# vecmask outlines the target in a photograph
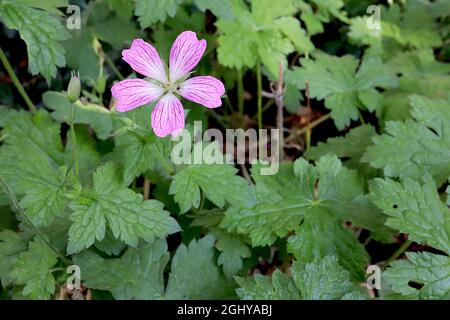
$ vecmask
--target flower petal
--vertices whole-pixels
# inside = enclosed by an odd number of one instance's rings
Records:
[[[221,81],[213,77],[209,76],[197,76],[199,77],[194,77],[187,80],[180,85],[179,94],[184,97],[184,98],[203,105],[204,106],[210,108],[215,108],[221,106],[222,102],[221,97],[225,92],[225,88]]]
[[[184,127],[185,122],[184,115],[184,110],[180,100],[171,93],[169,93],[164,96],[161,99],[157,104],[152,113],[151,119],[153,130],[157,136],[164,137],[171,133],[175,137]]]
[[[153,83],[140,79],[126,79],[128,80],[123,80],[113,85],[111,89],[112,94],[118,101],[116,105],[116,110],[120,112],[125,112],[146,104],[151,102],[155,100],[162,95],[164,91],[163,88]]]
[[[165,68],[162,60],[158,52],[153,46],[141,39],[135,39],[132,44],[131,48],[122,51],[122,56],[123,60],[127,62],[135,71],[143,75],[157,80],[161,82],[167,82],[167,77]]]
[[[170,53],[170,79],[173,83],[189,73],[198,63],[206,49],[206,39],[198,40],[196,35],[197,34],[191,31],[185,31],[180,34],[175,41],[172,46]]]

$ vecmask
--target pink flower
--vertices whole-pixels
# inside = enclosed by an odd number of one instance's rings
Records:
[[[196,33],[189,31],[185,31],[179,35],[173,44],[170,53],[170,67],[167,75],[165,64],[154,47],[141,39],[134,39],[131,48],[122,51],[122,57],[135,71],[145,76],[145,79],[128,79],[119,82],[111,87],[112,94],[117,100],[116,110],[120,112],[126,112],[143,105],[153,102],[158,101],[151,115],[151,121],[154,132],[158,137],[163,137],[169,134],[175,136],[181,132],[185,123],[183,107],[178,95],[209,108],[215,108],[221,106],[221,97],[225,92],[224,86],[220,80],[210,76],[200,76],[187,79],[200,60],[206,49],[206,41],[197,39]]]

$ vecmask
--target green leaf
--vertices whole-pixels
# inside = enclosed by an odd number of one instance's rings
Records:
[[[97,240],[102,240],[105,235],[107,221],[115,238],[120,240],[131,246],[137,247],[139,237],[151,242],[156,237],[164,237],[179,230],[178,224],[163,208],[163,204],[155,200],[149,200],[143,201],[142,195],[124,187],[117,175],[116,169],[112,163],[107,163],[94,173],[92,190],[86,190],[70,203],[70,207],[73,211],[70,217],[73,223],[69,230],[69,239],[67,251],[70,255],[90,246]]]
[[[410,107],[409,96],[413,94],[420,95],[435,99],[447,99],[450,88],[450,65],[436,60],[436,58],[432,49],[398,52],[394,57],[387,62],[390,68],[398,74],[401,74],[400,82],[398,88],[387,90],[384,94],[383,120],[404,120],[410,118]]]
[[[27,249],[27,242],[22,238],[20,234],[14,232],[9,230],[3,230],[0,234],[0,277],[2,286],[5,287],[12,282],[11,273],[19,257],[19,254]]]
[[[242,269],[243,265],[243,258],[247,258],[251,256],[251,252],[246,243],[243,241],[242,236],[228,233],[224,230],[215,226],[214,228],[211,228],[211,232],[217,240],[215,246],[221,253],[218,257],[217,261],[218,265],[222,265],[224,273],[229,277],[230,277],[236,274]]]
[[[66,204],[64,194],[69,181],[67,167],[59,167],[63,162],[63,157],[59,125],[52,120],[47,112],[41,111],[33,115],[29,113],[9,110],[9,121],[4,124],[3,132],[6,136],[0,155],[0,173],[17,196],[25,195],[21,202],[31,220],[38,226],[47,225],[52,221],[55,216],[60,215]]]
[[[208,9],[209,10],[216,16],[221,19],[227,20],[231,20],[234,18],[232,10],[232,4],[231,0],[195,0],[194,2],[199,9],[204,12]]]
[[[342,267],[349,271],[352,279],[360,281],[363,281],[365,277],[365,270],[370,261],[369,256],[364,247],[350,230],[343,228],[339,222],[330,214],[326,210],[315,209],[306,217],[296,234],[288,239],[288,251],[294,253],[296,260],[302,263],[312,262],[317,258],[324,258],[328,255],[334,255],[339,258],[339,262]],[[326,233],[326,237],[322,236]]]
[[[270,245],[279,237],[284,237],[292,231],[296,230],[305,217],[320,208],[328,211],[337,219],[351,220],[356,224],[384,234],[383,219],[381,214],[364,201],[364,185],[357,173],[342,166],[340,161],[334,156],[329,155],[319,160],[316,167],[309,164],[303,159],[297,160],[294,165],[288,164],[282,164],[277,175],[271,176],[261,176],[257,174],[257,167],[252,168],[252,176],[256,184],[255,189],[256,203],[233,203],[231,208],[226,211],[222,226],[228,228],[228,230],[249,235],[254,245]]]
[[[316,259],[311,263],[306,264],[294,263],[291,269],[292,278],[277,270],[270,276],[254,275],[256,276],[245,278],[236,278],[237,283],[241,286],[236,291],[240,298],[246,300],[346,300],[365,299],[367,298],[357,284],[350,281],[348,272],[340,266],[336,257],[330,255],[320,259]]]
[[[135,11],[135,15],[138,16],[138,20],[140,24],[142,29],[149,27],[156,22],[161,21],[166,21],[167,16],[174,17],[176,13],[178,7],[182,2],[182,0],[138,0],[136,4]]]
[[[216,24],[221,34],[218,39],[219,46],[217,50],[217,53],[220,64],[232,68],[242,69],[243,67],[247,67],[251,68],[255,66],[259,58],[256,44],[258,40],[258,38],[256,34],[245,28],[236,22],[220,19]],[[242,44],[236,47],[236,43],[240,43]]]
[[[109,137],[113,130],[113,116],[112,112],[102,106],[91,103],[84,103],[78,101],[72,105],[67,99],[66,95],[58,92],[48,91],[43,94],[43,101],[46,106],[53,110],[52,117],[61,122],[67,122],[72,120],[76,124],[87,124],[91,126],[96,133],[99,139],[105,139]],[[74,116],[72,113],[72,106],[74,106]]]
[[[281,32],[285,36],[293,43],[297,51],[302,52],[311,52],[314,48],[311,42],[307,37],[305,31],[301,27],[300,22],[296,18],[292,17],[282,17],[274,21],[274,24]]]
[[[439,186],[450,176],[450,133],[447,125],[450,121],[450,102],[446,100],[436,100],[418,96],[411,96],[412,120],[390,122],[386,123],[386,131],[383,135],[374,137],[374,145],[369,146],[361,161],[369,162],[372,167],[383,169],[386,176],[395,177],[420,179],[427,173],[431,174]]]
[[[225,296],[225,283],[215,262],[214,257],[214,238],[211,236],[207,236],[197,241],[193,239],[188,246],[181,244],[178,248],[172,260],[171,271],[166,289],[165,298],[170,300],[191,299],[217,299]]]
[[[281,272],[281,271],[277,270],[270,276],[265,276],[257,274],[252,277],[242,278],[235,278],[240,287],[236,291],[240,299],[245,300],[299,300],[300,296],[299,292],[291,278]]]
[[[323,26],[324,23],[329,23],[334,16],[343,22],[348,23],[347,12],[342,10],[344,6],[344,2],[341,0],[316,0],[308,1],[312,3],[307,3],[302,0],[295,0],[302,12],[301,17],[302,20],[305,24],[310,35],[313,35],[318,33],[322,33],[324,29]]]
[[[27,250],[19,254],[12,270],[11,275],[14,279],[15,283],[20,285],[24,285],[22,292],[23,295],[29,298],[38,300],[47,299],[55,292],[55,280],[50,270],[58,261],[55,253],[41,240],[37,238],[30,242]]]
[[[367,24],[367,17],[357,17],[350,20],[350,29],[349,36],[352,41],[357,43],[371,46],[370,52],[389,54],[404,47],[424,48],[437,47],[441,45],[442,41],[436,27],[435,18],[429,11],[430,3],[420,3],[415,1],[405,3],[403,11],[398,4],[390,5],[388,9],[381,5],[381,31],[370,30]]]
[[[92,179],[95,169],[100,165],[102,158],[101,154],[97,150],[96,141],[94,137],[90,135],[89,129],[84,127],[80,128],[75,127],[76,137],[76,143],[79,171],[79,182],[83,185],[92,185]],[[66,147],[65,162],[66,166],[73,168],[74,166],[74,154],[73,150],[74,146],[73,136],[69,134],[67,138]]]
[[[295,67],[293,71],[287,73],[286,82],[296,86],[300,89],[305,89],[305,84],[308,80],[310,84],[310,97],[320,100],[325,99],[325,106],[331,110],[331,114],[338,129],[342,129],[350,124],[350,120],[358,120],[359,109],[365,109],[373,110],[380,107],[380,103],[373,104],[373,95],[377,95],[377,88],[385,88],[396,87],[398,83],[395,73],[389,68],[378,58],[366,56],[358,68],[359,61],[352,56],[348,55],[341,57],[332,56],[322,53],[318,53],[315,61],[311,60],[303,59],[301,63],[302,67]]]
[[[156,240],[151,243],[142,243],[136,248],[129,248],[121,258],[111,259],[104,259],[91,251],[87,251],[75,256],[74,261],[82,269],[82,279],[85,285],[90,288],[110,291],[113,295],[115,299],[121,300],[142,299],[157,299],[162,297],[164,290],[164,284],[163,271],[169,259],[169,254],[167,251],[167,243],[163,240]]]
[[[361,165],[360,161],[366,149],[372,142],[372,137],[376,135],[375,129],[370,125],[362,125],[353,129],[352,129],[343,137],[329,138],[326,143],[320,142],[317,146],[310,148],[305,152],[304,156],[309,159],[313,160],[317,160],[321,157],[331,153],[336,155],[340,158],[349,159],[343,162],[344,164],[353,169],[358,169]]]
[[[363,295],[361,289],[354,283],[349,280],[349,273],[339,265],[337,257],[330,255],[322,259],[318,259],[311,263],[306,264],[304,267],[297,262],[293,264],[292,270],[294,281],[300,291],[303,300],[345,300],[366,299],[367,297]]]
[[[149,135],[147,131],[144,135],[142,135],[130,129],[126,134],[117,137],[115,141],[116,145],[114,152],[114,158],[123,165],[123,178],[126,183],[129,184],[137,177],[148,170],[152,170],[163,161],[168,161],[172,145],[170,139],[167,138],[163,139],[157,137],[153,134]]]
[[[218,53],[219,62],[224,66],[241,69],[243,67],[253,68],[257,63],[262,62],[269,70],[273,75],[277,75],[280,62],[285,64],[286,60],[286,56],[294,50],[294,46],[301,52],[309,52],[313,50],[314,46],[306,36],[304,31],[297,20],[291,16],[295,13],[295,8],[290,1],[268,1],[264,0],[252,2],[251,11],[248,9],[246,4],[240,0],[233,2],[233,12],[235,19],[231,21],[220,18],[216,24],[220,35],[218,39],[219,44]]]
[[[95,246],[95,247],[108,255],[114,255],[118,256],[126,247],[124,243],[117,239],[113,236],[110,230],[109,230],[105,233],[105,237],[100,241],[96,241]]]
[[[81,79],[86,80],[88,85],[93,86],[100,72],[100,62],[97,56],[95,41],[100,40],[109,44],[116,49],[121,49],[125,46],[131,43],[132,39],[140,37],[141,33],[138,29],[134,21],[130,21],[134,7],[133,1],[123,0],[112,0],[110,1],[91,1],[83,12],[82,26],[80,30],[71,30],[71,39],[63,43],[67,53],[67,63],[70,67],[79,71]],[[104,54],[110,56],[109,51]]]
[[[222,297],[224,288],[219,270],[213,260],[214,248],[213,250],[214,241],[212,237],[206,237],[198,241],[192,241],[187,248],[183,243],[177,250],[172,260],[171,271],[166,289],[164,289],[164,278],[163,273],[170,256],[167,250],[167,243],[163,240],[156,240],[151,243],[141,243],[138,248],[129,248],[121,258],[111,259],[104,259],[89,251],[75,256],[75,261],[83,271],[82,276],[85,286],[92,288],[110,291],[116,299],[212,299]]]
[[[91,85],[93,84],[99,74],[100,70],[98,58],[93,48],[94,36],[88,27],[83,25],[80,30],[75,29],[70,31],[71,36],[70,40],[64,41],[63,44],[67,53],[66,55],[67,65],[71,68],[79,72],[81,80],[88,81],[87,83]]]
[[[370,184],[371,196],[372,201],[389,217],[386,222],[387,225],[393,227],[401,232],[409,234],[409,239],[424,244],[428,245],[450,254],[450,209],[441,200],[437,192],[435,183],[429,178],[425,180],[425,184],[421,185],[416,181],[406,178],[402,183],[396,182],[390,179],[376,179]]]
[[[34,75],[41,73],[46,79],[48,83],[56,76],[57,67],[65,67],[65,52],[60,42],[69,38],[70,36],[59,20],[51,14],[43,10],[35,9],[28,3],[1,2],[0,5],[0,18],[8,28],[18,30],[22,39],[26,42],[27,46],[29,61],[29,70]],[[45,5],[39,7],[45,7]]]
[[[230,165],[212,164],[203,164],[201,165],[189,165],[175,175],[170,187],[169,193],[174,194],[174,198],[180,207],[180,213],[185,213],[193,207],[199,208],[201,197],[200,189],[204,193],[206,197],[217,206],[221,208],[227,203],[232,204],[235,202],[250,202],[252,197],[250,188],[244,178],[236,175],[237,169]]]
[[[19,4],[24,5],[35,8],[42,9],[43,9],[55,15],[63,15],[63,13],[57,8],[65,8],[69,5],[69,1],[67,0],[16,0],[15,2]]]
[[[119,13],[116,11],[110,11],[106,2],[96,1],[90,3],[87,9],[89,13],[87,24],[87,30],[83,32],[92,32],[93,36],[112,45],[116,49],[121,49],[125,44],[129,44],[133,39],[139,37],[141,34],[136,27],[134,22],[129,20],[125,21],[123,19],[122,14],[128,14],[128,12]]]
[[[413,253],[407,252],[406,256],[408,260],[402,260],[394,261],[383,275],[383,279],[389,283],[394,291],[413,298],[414,299],[433,299],[431,300],[441,299],[446,300],[450,299],[450,257],[424,252]],[[415,288],[410,285],[412,283],[420,285],[420,289]]]
[[[46,226],[50,224],[56,216],[61,215],[68,201],[65,196],[68,173],[67,168],[61,168],[58,172],[51,171],[51,175],[47,175],[46,179],[41,181],[43,183],[35,183],[33,189],[28,191],[20,203],[26,211],[26,213],[36,226]]]
[[[13,151],[23,150],[26,148],[34,149],[37,153],[44,155],[53,165],[62,164],[64,159],[62,142],[60,136],[60,125],[52,120],[47,111],[41,110],[34,114],[23,111],[18,111],[11,109],[5,108],[4,118],[4,122],[0,124],[3,128],[2,133],[6,136],[3,148]]]
[[[133,14],[134,5],[132,1],[126,0],[108,0],[109,4],[112,9],[116,12],[117,16],[123,20],[125,22],[127,22],[132,18]]]

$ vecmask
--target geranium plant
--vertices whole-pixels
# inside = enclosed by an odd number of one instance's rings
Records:
[[[331,299],[450,299],[450,100],[449,1],[261,0],[140,0],[22,1],[0,0],[0,299],[284,299],[288,300]],[[271,174],[263,170],[267,164],[278,164]],[[261,149],[268,155],[262,160]]]

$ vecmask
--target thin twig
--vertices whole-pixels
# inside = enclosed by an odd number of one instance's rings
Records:
[[[262,91],[262,95],[263,97],[271,99],[275,98],[275,95],[272,93],[266,91]]]
[[[15,74],[11,65],[4,52],[0,46],[0,59],[2,62],[12,81],[28,107],[31,112],[36,112],[37,110],[35,106],[27,94],[25,90],[19,80]]]
[[[1,188],[11,201],[17,209],[24,219],[34,231],[39,238],[61,259],[61,261],[67,265],[71,265],[72,263],[54,246],[47,239],[45,235],[41,232],[39,228],[37,228],[25,212],[25,211],[20,205],[17,199],[12,191],[4,179],[2,175],[0,175],[0,180]]]

